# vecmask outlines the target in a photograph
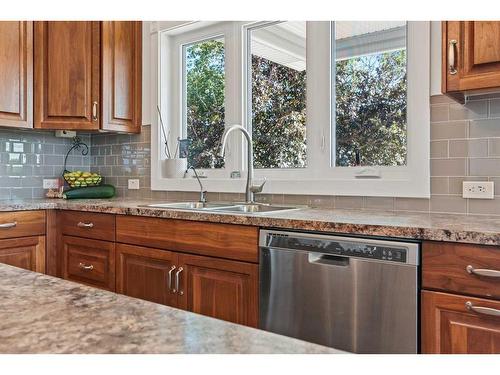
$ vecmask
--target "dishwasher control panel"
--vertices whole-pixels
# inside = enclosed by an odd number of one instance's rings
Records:
[[[408,249],[404,247],[399,247],[396,242],[388,246],[387,241],[381,241],[364,239],[360,241],[343,240],[330,238],[316,238],[300,237],[300,235],[294,236],[283,234],[268,233],[266,240],[266,247],[318,252],[335,255],[364,258],[402,263],[407,263],[407,257]]]

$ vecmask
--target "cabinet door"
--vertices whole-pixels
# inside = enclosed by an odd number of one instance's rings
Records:
[[[121,244],[116,244],[116,250],[117,260],[116,273],[117,277],[116,282],[116,288],[117,292],[130,296],[166,305],[177,306],[177,295],[174,290],[174,277],[176,270],[175,264],[176,254],[169,251]]]
[[[442,24],[442,29],[443,79],[443,92],[447,93],[458,91],[490,89],[500,87],[500,21],[449,21]]]
[[[478,354],[500,353],[500,301],[496,301],[428,291],[422,291],[422,353],[462,354],[471,353]],[[467,307],[471,303],[472,309]]]
[[[115,246],[112,242],[92,240],[87,238],[83,238],[67,236],[62,236],[63,278],[100,288],[113,291],[115,290]]]
[[[64,129],[87,130],[99,129],[100,75],[100,23],[88,21],[44,21],[35,23],[35,55],[34,59],[35,71],[35,127],[46,129]]]
[[[126,21],[103,21],[102,26],[102,91],[103,95],[102,102],[102,129],[115,131],[136,133],[140,132],[141,126],[142,96],[142,22]]]
[[[182,267],[180,282],[178,289],[179,299],[179,307],[192,312],[248,326],[257,327],[258,321],[258,266],[254,264],[193,255],[179,255],[179,266]]]
[[[0,28],[0,126],[5,126],[25,128],[33,128],[33,23],[26,21],[0,21]]]
[[[0,240],[0,263],[4,263],[10,265],[42,273],[45,273],[45,236],[35,236],[33,237],[29,237]]]

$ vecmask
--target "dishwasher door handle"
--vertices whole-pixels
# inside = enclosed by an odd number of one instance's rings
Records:
[[[349,258],[347,257],[321,253],[310,252],[308,255],[308,259],[309,263],[315,264],[319,264],[337,266],[349,266]]]

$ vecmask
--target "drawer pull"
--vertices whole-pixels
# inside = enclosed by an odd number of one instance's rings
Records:
[[[2,229],[6,229],[15,227],[17,226],[17,222],[9,222],[11,223],[6,223],[0,224],[0,228]]]
[[[180,267],[179,268],[175,275],[176,281],[176,283],[175,288],[177,292],[181,295],[185,294],[180,289],[180,283],[179,276],[183,269],[184,268]]]
[[[176,267],[175,265],[172,265],[168,273],[168,288],[172,293],[176,293],[176,291],[174,288],[172,291],[172,274]]]
[[[454,75],[458,73],[457,68],[455,60],[456,54],[457,42],[458,44],[457,40],[450,40],[449,43],[448,51],[448,55],[449,75]]]
[[[81,228],[93,228],[94,226],[95,225],[91,222],[87,223],[82,222],[78,222],[77,226]]]
[[[492,308],[487,307],[475,306],[469,301],[465,302],[465,307],[470,311],[480,314],[488,315],[498,317],[500,317],[500,310]]]
[[[479,276],[492,277],[496,278],[500,278],[500,271],[496,270],[488,269],[474,269],[472,265],[467,265],[466,270],[469,274],[473,274]]]
[[[79,263],[79,268],[84,270],[89,271],[93,270],[94,266],[92,265],[87,265],[83,263]]]

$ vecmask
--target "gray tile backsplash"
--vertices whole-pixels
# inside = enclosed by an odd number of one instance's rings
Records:
[[[0,199],[39,198],[44,197],[43,178],[53,178],[61,176],[63,170],[64,156],[71,146],[71,139],[54,137],[54,133],[26,130],[0,129]],[[74,151],[68,159],[68,169],[77,169],[88,170],[90,166],[90,155],[84,157],[78,151]],[[90,135],[81,135],[80,138],[90,146]]]
[[[380,209],[392,211],[409,211],[500,215],[500,99],[473,100],[462,106],[443,95],[430,97],[431,115],[431,199],[380,197],[349,197],[267,194],[258,195],[261,201],[283,204],[304,204],[316,207],[365,209],[363,210]],[[119,197],[155,199],[197,199],[197,192],[158,192],[150,190],[150,126],[144,126],[141,135],[92,134],[88,137],[91,144],[90,156],[86,158],[77,155],[71,156],[71,162],[76,166],[89,167],[103,174],[107,183],[115,184]],[[71,141],[53,137],[51,133],[6,131],[0,131],[1,153],[1,173],[0,196],[6,198],[42,196],[41,178],[58,176],[62,169],[62,159]],[[461,198],[463,180],[495,181],[495,200],[470,200]],[[243,194],[235,194],[211,192],[208,198],[214,200],[243,200]],[[140,190],[127,190],[128,178],[139,178]]]

